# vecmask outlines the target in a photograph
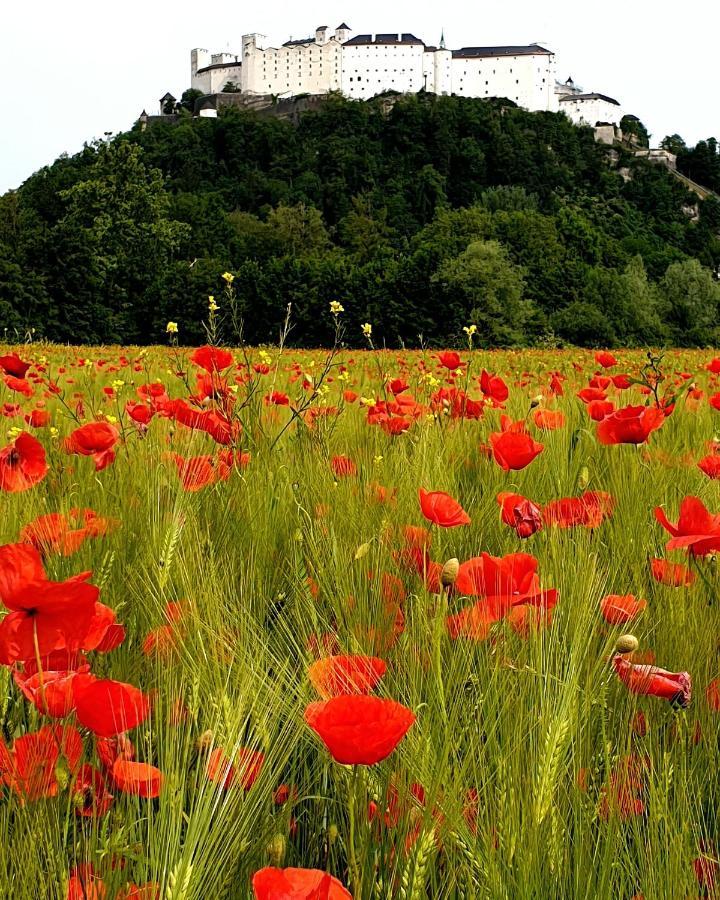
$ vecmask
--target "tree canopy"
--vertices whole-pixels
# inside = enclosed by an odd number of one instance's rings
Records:
[[[315,346],[332,338],[326,309],[333,299],[344,303],[352,341],[366,320],[387,345],[448,344],[461,338],[463,326],[474,322],[484,346],[513,346],[552,341],[596,345],[662,343],[699,345],[716,341],[719,321],[720,204],[712,197],[703,203],[668,173],[621,149],[616,158],[560,113],[531,113],[502,101],[421,95],[356,103],[336,96],[291,121],[230,107],[215,118],[181,118],[86,146],[77,156],[60,158],[0,199],[0,311],[9,338],[33,328],[47,338],[64,341],[159,341],[169,320],[179,322],[183,341],[201,341],[208,294],[219,293],[221,273],[233,271],[248,341],[274,341],[292,302],[295,343]],[[709,188],[720,189],[720,158],[714,140],[688,149],[677,134],[667,139],[682,171]],[[697,202],[699,217],[687,215]]]

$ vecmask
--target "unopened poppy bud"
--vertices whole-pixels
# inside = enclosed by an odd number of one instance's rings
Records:
[[[328,842],[333,845],[338,838],[339,832],[337,825],[333,823],[328,828]]]
[[[279,866],[283,859],[285,854],[286,844],[285,837],[281,834],[275,834],[267,846],[267,851],[270,861],[273,866]]]
[[[453,585],[457,579],[459,571],[459,560],[456,558],[451,558],[446,561],[442,568],[440,578],[441,584],[446,587]]]
[[[198,737],[197,743],[197,747],[199,751],[205,750],[212,746],[214,742],[214,734],[211,730],[207,730]]]
[[[631,634],[625,634],[618,637],[615,647],[617,653],[622,654],[626,654],[631,653],[638,649],[639,643],[637,638]]]

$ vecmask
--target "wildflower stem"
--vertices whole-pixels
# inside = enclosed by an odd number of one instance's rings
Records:
[[[361,876],[356,854],[355,842],[356,805],[358,780],[359,778],[359,766],[355,764],[352,768],[352,775],[350,780],[348,810],[349,821],[348,848],[348,864],[350,880],[354,896],[361,897]]]

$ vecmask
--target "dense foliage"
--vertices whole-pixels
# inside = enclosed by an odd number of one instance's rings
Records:
[[[256,343],[275,340],[291,302],[294,325],[289,340],[304,345],[326,343],[331,337],[321,313],[334,298],[343,303],[354,326],[368,319],[389,346],[452,343],[470,320],[479,324],[483,346],[505,346],[562,341],[586,345],[709,344],[720,337],[720,287],[712,276],[720,264],[720,204],[713,198],[701,203],[666,172],[621,151],[619,157],[594,143],[591,130],[574,127],[562,114],[527,112],[502,102],[422,95],[355,103],[331,96],[319,111],[303,113],[296,123],[236,110],[225,110],[218,119],[192,119],[186,114],[176,123],[140,128],[58,160],[0,199],[0,314],[9,340],[30,330],[54,340],[149,342],[160,337],[168,320],[178,321],[184,342],[203,339],[202,314],[223,270],[236,273],[246,338]],[[718,160],[697,172],[708,145],[694,149],[690,176],[718,188]],[[698,217],[687,215],[697,203]]]

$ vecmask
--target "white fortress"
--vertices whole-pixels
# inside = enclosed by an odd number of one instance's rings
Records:
[[[227,87],[247,95],[270,95],[287,98],[303,94],[317,95],[337,91],[350,98],[367,99],[388,90],[413,94],[422,90],[441,95],[455,95],[480,98],[504,97],[531,111],[564,111],[574,122],[593,125],[599,122],[619,124],[622,112],[617,101],[600,94],[583,94],[571,81],[561,84],[556,81],[555,54],[538,44],[522,46],[472,47],[449,50],[442,36],[438,46],[431,46],[410,33],[352,35],[351,30],[344,22],[332,32],[327,26],[317,27],[314,36],[299,40],[289,40],[279,47],[267,46],[265,36],[258,34],[243,35],[240,55],[227,52],[212,54],[203,48],[191,51],[191,87],[208,94],[221,93]]]

